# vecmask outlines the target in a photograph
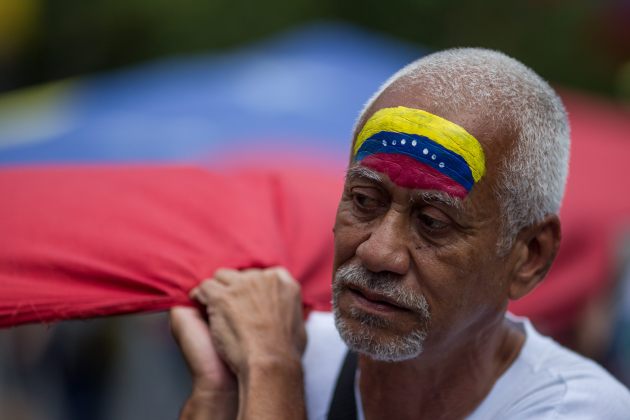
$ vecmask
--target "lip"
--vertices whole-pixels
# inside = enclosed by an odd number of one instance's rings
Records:
[[[361,306],[373,311],[382,312],[404,311],[408,311],[408,309],[401,306],[385,296],[373,292],[350,286],[348,290],[354,301]]]

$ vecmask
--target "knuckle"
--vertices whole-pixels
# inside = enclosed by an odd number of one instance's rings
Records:
[[[199,288],[200,288],[203,290],[204,290],[211,286],[213,282],[211,279],[205,279],[200,283]]]
[[[223,268],[218,268],[214,273],[213,277],[216,278],[229,279],[235,275],[233,274],[238,274],[238,271],[234,270],[235,269]]]
[[[265,272],[267,270],[263,269],[255,268],[250,268],[248,269],[242,270],[241,273],[245,274],[256,275],[260,275],[260,274]]]
[[[300,286],[296,283],[292,283],[287,285],[287,288],[293,297],[295,297],[300,296],[301,292],[301,290]]]
[[[224,288],[220,286],[218,282],[214,281],[209,281],[207,285],[202,289],[203,296],[208,303],[212,303],[217,301],[221,299],[224,294]]]
[[[260,271],[260,279],[266,282],[276,282],[278,279],[276,274],[273,268],[268,268]]]
[[[287,269],[283,267],[275,267],[274,270],[275,275],[281,280],[285,283],[290,284],[295,284],[296,282],[293,277]]]
[[[247,270],[242,272],[242,274],[243,278],[248,280],[249,281],[256,281],[265,276],[265,270],[257,269],[249,269]]]
[[[207,280],[202,283],[197,289],[197,294],[202,298],[207,298],[215,294],[216,292],[216,287],[217,283],[213,280]]]
[[[301,288],[301,285],[296,281],[292,279],[291,278],[287,284],[288,289],[295,292],[300,292]]]

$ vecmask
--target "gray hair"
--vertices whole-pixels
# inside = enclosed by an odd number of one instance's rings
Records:
[[[448,50],[428,55],[407,65],[387,80],[365,105],[355,125],[355,133],[375,100],[387,89],[407,89],[411,86],[420,86],[429,93],[436,108],[453,113],[463,111],[474,112],[493,125],[507,125],[517,138],[516,145],[500,164],[498,181],[495,188],[495,195],[499,203],[502,217],[501,234],[497,245],[498,253],[502,255],[509,250],[516,235],[522,228],[542,220],[546,215],[558,213],[564,193],[568,170],[569,148],[569,128],[566,111],[559,97],[546,81],[520,62],[500,52],[476,48],[461,48]]]

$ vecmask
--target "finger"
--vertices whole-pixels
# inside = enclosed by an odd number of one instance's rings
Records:
[[[206,306],[208,305],[208,300],[206,295],[202,289],[199,286],[194,288],[190,291],[189,296],[192,299],[197,301],[202,304]]]
[[[295,297],[301,302],[301,286],[297,280],[283,267],[276,267],[275,270],[275,274],[285,287],[285,290]]]
[[[178,341],[183,338],[183,336],[189,333],[193,334],[201,332],[205,332],[208,328],[206,321],[201,312],[195,308],[182,306],[175,306],[169,312],[169,321],[172,334]]]
[[[197,300],[204,305],[208,305],[209,302],[213,293],[216,293],[217,289],[225,285],[214,278],[209,278],[201,282],[197,287],[193,288],[189,294],[190,298]]]
[[[252,268],[248,268],[240,271],[239,270],[239,274],[246,276],[259,276],[263,274],[269,270],[269,269]]]
[[[210,310],[212,306],[225,299],[226,293],[228,291],[228,287],[215,279],[209,279],[200,284],[196,289],[195,298],[201,302],[205,305],[207,310]]]
[[[297,282],[285,267],[275,267],[271,269],[275,274],[276,274],[279,279],[288,284],[297,283]]]
[[[222,284],[227,285],[234,281],[238,279],[240,272],[236,270],[232,269],[224,268],[218,268],[213,275],[213,279],[218,282]]]
[[[221,358],[233,373],[238,374],[239,370],[237,364],[234,363],[234,359],[238,357],[240,350],[233,337],[234,332],[233,332],[225,318],[215,313],[209,313],[209,326],[210,338],[216,351]]]
[[[173,336],[183,355],[193,378],[205,380],[212,371],[212,365],[208,362],[214,353],[214,349],[210,332],[209,327],[204,317],[197,309],[188,307],[173,307],[170,312],[171,329]]]

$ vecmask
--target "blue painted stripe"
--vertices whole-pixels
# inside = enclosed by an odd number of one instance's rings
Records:
[[[372,136],[363,143],[356,154],[355,160],[359,161],[368,156],[377,153],[400,154],[406,155],[443,173],[462,185],[468,191],[473,187],[474,181],[471,171],[466,161],[458,154],[424,136],[411,134],[382,131]]]

